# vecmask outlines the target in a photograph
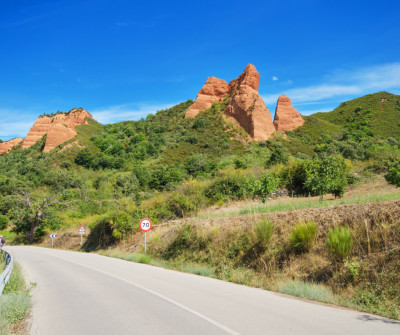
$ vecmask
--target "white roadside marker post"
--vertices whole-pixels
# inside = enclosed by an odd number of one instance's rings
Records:
[[[52,249],[54,244],[53,243],[53,241],[56,236],[56,234],[50,234],[49,237],[51,238],[52,244]]]
[[[152,224],[151,220],[145,218],[141,220],[139,224],[140,228],[144,233],[144,252],[146,255],[146,253],[147,233],[152,228]]]

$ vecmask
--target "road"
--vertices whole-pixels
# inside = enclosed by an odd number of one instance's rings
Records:
[[[368,314],[309,302],[258,289],[238,285],[208,278],[125,261],[98,255],[32,247],[7,247],[22,266],[28,279],[38,284],[33,290],[33,306],[31,324],[31,334],[38,335],[119,334],[172,334],[177,335],[208,334],[277,334],[281,335],[292,334],[300,335],[321,334],[356,334],[369,335],[400,334],[400,322],[378,317]]]

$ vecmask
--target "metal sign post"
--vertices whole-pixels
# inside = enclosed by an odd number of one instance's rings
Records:
[[[139,224],[140,225],[140,229],[145,233],[144,236],[144,252],[146,255],[146,250],[147,236],[147,232],[152,228],[152,224],[151,220],[145,218],[141,220]]]
[[[52,249],[54,244],[53,243],[54,238],[58,235],[54,234],[50,234],[49,237],[51,238],[52,244]]]
[[[79,232],[81,238],[80,241],[80,246],[82,246],[83,238],[84,233],[85,235],[85,230],[83,226],[82,225],[78,231],[78,234]]]

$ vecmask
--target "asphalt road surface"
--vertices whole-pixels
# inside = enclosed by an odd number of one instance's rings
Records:
[[[37,283],[33,291],[33,309],[31,315],[31,334],[44,335],[67,335],[90,334],[101,335],[144,334],[151,335],[172,334],[177,335],[212,334],[294,334],[298,335],[323,334],[355,334],[370,335],[400,334],[400,322],[358,312],[305,301],[258,289],[238,285],[203,277],[97,255],[33,247],[7,247],[22,266],[29,281]]]

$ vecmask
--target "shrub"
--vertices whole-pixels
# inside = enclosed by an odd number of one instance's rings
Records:
[[[317,231],[317,225],[313,222],[308,222],[304,223],[299,223],[291,230],[289,238],[290,243],[292,247],[296,252],[300,253],[309,251],[311,248],[315,239]]]
[[[244,199],[252,193],[254,180],[252,177],[241,173],[234,173],[216,178],[205,190],[205,196],[212,201],[215,202],[219,200],[232,199]]]
[[[399,161],[395,163],[394,163],[389,166],[388,172],[385,176],[386,181],[390,184],[400,187],[400,161]]]
[[[254,229],[257,239],[259,243],[266,246],[269,244],[273,234],[274,228],[273,223],[265,219],[255,225]]]
[[[0,214],[0,230],[6,229],[8,225],[9,219],[7,216],[3,215]]]
[[[248,168],[248,164],[242,159],[238,159],[240,158],[236,159],[235,159],[234,163],[235,165],[235,169],[246,169]]]
[[[284,163],[288,162],[289,158],[289,154],[287,150],[283,147],[281,145],[275,144],[273,148],[273,150],[269,159],[266,163],[267,166],[272,166],[280,163]]]
[[[332,257],[338,260],[342,260],[346,258],[350,254],[353,243],[351,233],[349,229],[345,227],[339,227],[337,226],[329,230],[327,237],[326,246],[328,250]]]
[[[265,201],[267,196],[273,193],[278,189],[280,182],[279,178],[274,177],[271,173],[266,173],[260,180],[256,181],[253,185],[253,197],[258,196],[259,196],[264,204]]]
[[[340,156],[324,156],[323,158],[312,161],[306,168],[306,173],[307,177],[304,183],[304,186],[308,192],[314,195],[319,195],[322,201],[323,196],[328,193],[332,193],[336,196],[340,196],[344,194],[347,182],[346,179],[346,165],[344,159]]]
[[[188,196],[184,194],[176,192],[174,192],[168,200],[168,206],[171,212],[174,213],[176,217],[180,217],[182,218],[186,216],[190,215],[194,213],[197,213],[200,208],[199,203],[194,199],[192,199]]]
[[[310,161],[307,160],[303,162],[296,164],[289,164],[282,172],[280,176],[281,180],[284,181],[284,184],[288,190],[297,194],[305,194],[308,192],[304,186],[307,176],[306,170],[308,165]]]

